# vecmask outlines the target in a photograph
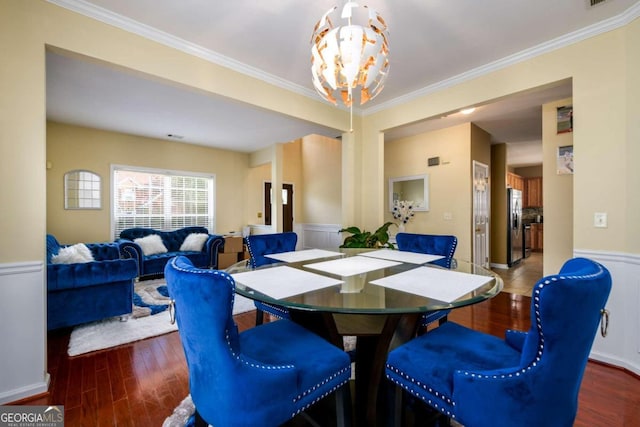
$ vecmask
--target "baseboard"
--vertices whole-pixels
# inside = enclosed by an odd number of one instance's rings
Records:
[[[5,392],[0,394],[0,405],[3,405],[17,402],[25,399],[31,397],[43,394],[48,392],[50,380],[50,375],[46,372],[44,380],[42,383],[31,384],[23,387]]]
[[[610,366],[622,369],[636,376],[640,377],[640,366],[631,362],[606,354],[596,351],[592,351],[588,358],[599,363]]]
[[[490,263],[490,267],[492,268],[503,269],[509,269],[509,266],[506,264]]]

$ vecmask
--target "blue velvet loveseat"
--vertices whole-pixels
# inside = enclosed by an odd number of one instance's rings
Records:
[[[138,274],[139,278],[144,279],[163,275],[166,263],[173,257],[181,255],[190,259],[194,266],[201,268],[217,268],[218,254],[224,244],[223,236],[209,234],[205,227],[191,226],[171,231],[165,231],[141,227],[125,229],[120,234],[119,244],[122,258],[132,258],[137,261],[139,270]],[[145,246],[140,240],[154,235],[159,236],[163,247],[160,252],[152,251],[145,253]],[[206,239],[200,248],[194,248],[192,244],[190,248],[185,249],[186,239],[191,235],[195,237],[201,236]],[[208,237],[202,236],[205,233]]]
[[[88,243],[84,245],[90,250],[93,261],[81,262],[53,263],[59,257],[62,249],[73,245],[61,245],[53,235],[47,235],[47,325],[49,330],[71,326],[115,316],[126,316],[132,312],[134,280],[137,276],[138,268],[136,261],[132,259],[120,259],[120,251],[117,243]]]

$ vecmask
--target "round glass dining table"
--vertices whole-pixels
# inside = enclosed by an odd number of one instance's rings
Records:
[[[503,286],[502,279],[492,271],[468,262],[455,259],[450,270],[430,263],[421,263],[431,256],[398,251],[365,251],[351,250],[342,252],[307,250],[275,255],[274,263],[252,269],[247,259],[235,264],[225,270],[235,278],[237,294],[254,300],[285,307],[293,320],[343,348],[345,336],[356,337],[355,356],[355,411],[356,425],[370,426],[384,425],[384,399],[387,393],[382,393],[384,366],[388,352],[416,336],[422,315],[441,310],[453,309],[482,302],[498,294]]]

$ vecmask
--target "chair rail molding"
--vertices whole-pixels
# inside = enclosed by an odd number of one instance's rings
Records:
[[[640,254],[633,254],[618,252],[574,249],[574,256],[589,258],[602,264],[608,268],[611,274],[613,286],[606,307],[610,313],[609,332],[605,339],[598,333],[593,345],[590,358],[609,364],[621,367],[640,376],[640,312],[638,308],[640,304]]]

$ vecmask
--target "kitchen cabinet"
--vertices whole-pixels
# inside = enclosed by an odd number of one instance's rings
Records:
[[[524,192],[525,189],[523,177],[520,176],[516,174],[509,172],[507,174],[507,187],[510,188],[516,189]]]
[[[531,223],[531,251],[542,252],[543,250],[543,223]]]
[[[533,177],[524,179],[523,203],[523,207],[526,208],[530,207],[533,208],[538,208],[543,207],[542,182],[542,177]]]

